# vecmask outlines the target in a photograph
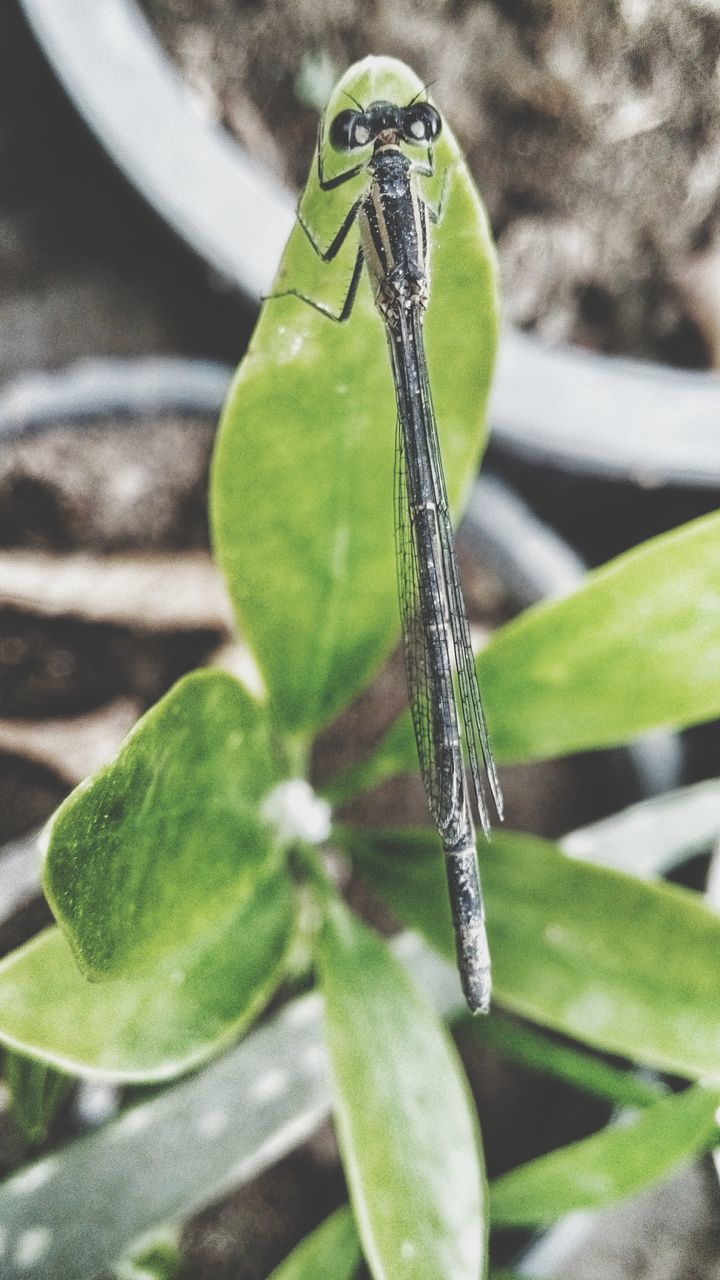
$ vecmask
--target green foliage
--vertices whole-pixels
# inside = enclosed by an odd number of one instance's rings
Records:
[[[226,578],[240,628],[252,645],[269,692],[271,714],[286,733],[307,735],[329,721],[367,682],[396,641],[399,631],[393,536],[393,466],[396,410],[386,342],[367,279],[363,277],[350,320],[336,325],[296,297],[275,298],[265,304],[247,354],[236,375],[222,420],[213,466],[211,508],[215,552]],[[446,128],[436,150],[436,172],[449,171],[442,230],[433,247],[433,288],[425,326],[428,361],[451,501],[456,509],[476,468],[484,437],[484,413],[495,347],[497,306],[494,258],[485,215],[452,133]],[[339,311],[358,251],[353,234],[332,264],[322,263],[297,225],[283,257],[274,291],[295,288]],[[423,86],[408,69],[390,59],[368,59],[342,78],[328,107],[327,118],[348,105],[343,89],[364,102],[384,98],[407,103]],[[302,212],[323,244],[330,242],[365,181],[362,176],[328,193],[319,192],[314,166],[301,202]],[[349,161],[329,152],[328,173]]]
[[[682,728],[720,715],[720,687],[717,638],[720,626],[720,516],[713,514],[649,541],[586,576],[582,586],[567,598],[536,605],[496,632],[476,660],[496,757],[504,763],[552,758],[578,751],[621,744],[648,730],[664,727]],[[390,777],[416,769],[416,748],[408,713],[396,722],[370,758],[333,780],[326,793],[337,803]]]
[[[385,944],[337,901],[328,908],[316,952],[321,989],[325,1003],[326,1036],[334,1081],[336,1126],[363,1251],[376,1280],[459,1280],[486,1275],[486,1245],[484,1221],[485,1182],[474,1110],[452,1045],[436,1017]]]
[[[43,877],[46,894],[85,974],[96,979],[143,972],[193,937],[212,932],[233,908],[240,913],[277,851],[272,831],[259,812],[259,805],[280,776],[264,716],[235,679],[220,671],[204,671],[185,676],[135,727],[114,761],[73,794],[57,812],[51,824]]]
[[[3,1055],[3,1073],[10,1092],[13,1114],[28,1141],[34,1144],[44,1141],[57,1111],[67,1096],[74,1082],[71,1078],[42,1062],[33,1060],[6,1048]]]
[[[347,1207],[342,1207],[329,1217],[307,1236],[273,1272],[269,1280],[351,1280],[360,1262],[360,1249],[352,1213]]]
[[[635,1070],[622,1069],[577,1048],[561,1042],[551,1036],[495,1010],[489,1017],[481,1019],[465,1017],[459,1028],[464,1038],[473,1038],[500,1055],[532,1071],[559,1079],[590,1095],[607,1100],[616,1106],[631,1107],[646,1106],[654,1103],[663,1092],[663,1086],[640,1076]]]
[[[491,1183],[491,1222],[503,1226],[535,1226],[552,1222],[561,1214],[584,1209],[597,1209],[653,1185],[677,1165],[717,1142],[720,1092],[697,1085],[657,1102],[641,1111],[628,1122],[618,1123],[587,1139],[569,1145],[520,1167]]]
[[[78,969],[66,940],[57,928],[48,929],[0,962],[0,1035],[5,1042],[52,1065],[84,1076],[143,1082],[165,1079],[183,1073],[220,1049],[246,1027],[262,1009],[280,982],[293,928],[293,894],[286,874],[276,873],[264,877],[244,903],[208,918],[207,928],[190,937],[179,935],[175,950],[164,954],[144,972],[101,984],[89,983]]]
[[[153,1236],[139,1243],[133,1251],[116,1266],[113,1275],[115,1280],[174,1280],[182,1272],[184,1261],[178,1241],[178,1231],[169,1228],[153,1233]]]
[[[602,1049],[690,1078],[717,1075],[720,1068],[720,919],[693,893],[668,884],[644,881],[567,857],[550,844],[526,835],[499,832],[481,851],[481,871],[485,895],[497,1001],[532,1020]],[[449,911],[442,891],[443,870],[433,835],[423,830],[359,833],[344,829],[340,836],[365,876],[407,924],[419,930],[445,956],[455,955]]]
[[[287,952],[299,929],[314,954],[325,1006],[338,1132],[359,1235],[375,1280],[478,1280],[485,1267],[486,1198],[479,1138],[460,1065],[435,1017],[384,943],[330,894],[303,839],[274,820],[267,799],[281,781],[307,771],[313,736],[374,674],[398,637],[392,522],[392,480],[395,410],[383,332],[364,279],[349,323],[337,327],[293,296],[268,300],[227,402],[213,467],[211,504],[214,542],[240,624],[265,678],[267,701],[257,704],[229,675],[207,671],[186,677],[142,719],[113,762],[67,799],[50,826],[44,884],[60,928],[49,929],[0,964],[0,1039],[8,1046],[17,1102],[37,1134],[50,1113],[57,1068],[134,1082],[168,1080],[216,1052],[249,1025],[288,973]],[[693,1080],[720,1073],[720,923],[693,894],[580,862],[531,837],[506,834],[481,851],[498,1003],[553,1032]],[[499,631],[478,661],[495,747],[504,760],[534,759],[618,743],[652,726],[692,724],[720,713],[717,642],[720,626],[719,517],[708,517],[647,544],[592,575],[572,597],[531,610]],[[717,1096],[696,1087],[670,1098],[581,1049],[497,1016],[476,1033],[510,1057],[624,1105],[644,1107],[630,1127],[611,1129],[508,1174],[493,1187],[496,1221],[535,1224],[636,1191],[714,1139]],[[480,456],[497,325],[495,265],[484,213],[451,131],[444,129],[424,194],[435,206],[445,183],[445,212],[432,246],[432,292],[426,327],[428,360],[451,500],[456,513]],[[363,832],[339,827],[335,833],[371,886],[446,957],[454,957],[439,843],[431,832]],[[340,309],[357,247],[351,236],[331,267],[321,262],[298,226],[283,257],[275,290],[299,289],[326,306]],[[277,1269],[275,1280],[350,1276],[358,1256],[353,1221],[344,1209],[321,1226]],[[347,72],[331,97],[329,116],[355,98],[410,101],[422,84],[392,59],[369,59]],[[336,799],[418,765],[406,716],[372,757],[329,789]],[[300,208],[322,247],[329,244],[366,178],[322,193],[314,166]],[[714,831],[705,797],[702,817],[687,811],[688,844]],[[329,148],[326,125],[320,141],[328,175],[347,162]],[[199,1193],[186,1165],[175,1210]],[[627,857],[627,833],[607,831],[606,844]],[[177,1259],[155,1254],[156,1272]],[[306,908],[296,923],[296,887]],[[217,1185],[232,1185],[234,1162]]]

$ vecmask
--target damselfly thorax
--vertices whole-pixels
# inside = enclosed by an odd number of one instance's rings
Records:
[[[398,140],[379,140],[368,166],[372,175],[372,182],[358,212],[360,240],[376,303],[387,323],[397,328],[400,309],[415,306],[425,309],[428,301],[428,248],[426,210],[413,179],[412,161],[401,151]]]

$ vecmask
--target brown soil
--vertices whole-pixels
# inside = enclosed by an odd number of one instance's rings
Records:
[[[720,10],[701,0],[605,0],[586,6],[575,0],[447,0],[443,3],[337,0],[321,5],[315,0],[141,0],[160,37],[181,68],[203,110],[221,120],[254,155],[290,184],[303,184],[314,145],[318,109],[336,74],[369,51],[403,57],[434,85],[433,93],[459,136],[490,211],[499,246],[507,318],[552,340],[567,340],[598,349],[693,366],[704,365],[717,339],[718,313],[703,300],[720,221],[720,97],[716,70],[720,53]]]

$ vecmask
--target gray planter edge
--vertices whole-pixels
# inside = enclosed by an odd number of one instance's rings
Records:
[[[216,122],[204,115],[172,63],[163,52],[135,0],[20,0],[25,15],[66,93],[118,168],[173,230],[200,257],[212,275],[254,305],[270,289],[294,216],[294,197],[244,152]],[[639,485],[720,486],[720,375],[671,369],[549,345],[509,328],[504,331],[490,411],[494,444],[507,455],[589,476],[630,481]]]

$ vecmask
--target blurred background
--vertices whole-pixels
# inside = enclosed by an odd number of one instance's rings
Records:
[[[569,588],[583,569],[717,505],[720,335],[720,9],[710,0],[602,0],[588,7],[570,0],[439,0],[435,3],[294,0],[7,0],[0,11],[0,839],[18,876],[7,878],[0,942],[9,951],[50,917],[31,891],[24,842],[72,787],[112,753],[133,722],[182,672],[209,660],[240,668],[246,660],[209,559],[204,495],[214,426],[230,371],[245,349],[262,290],[269,287],[313,151],[319,111],[340,71],[369,51],[402,56],[425,79],[460,140],[487,205],[498,244],[507,328],[491,417],[494,432],[484,487],[474,497],[459,546],[475,626],[487,630],[537,598]],[[711,725],[682,736],[658,735],[630,750],[507,772],[511,825],[554,837],[672,785],[718,774],[718,729]],[[258,1182],[199,1218],[187,1240],[189,1276],[263,1277],[299,1234],[298,1224],[338,1197],[333,1139],[326,1133]],[[562,1275],[652,1278],[720,1275],[715,1181],[704,1167],[628,1209]],[[321,778],[378,735],[378,717],[402,704],[402,680],[396,667],[319,744],[315,768]],[[526,1120],[538,1149],[557,1144],[565,1110],[563,1094],[540,1108],[526,1089]],[[374,798],[375,818],[425,812],[416,780]],[[515,1112],[486,1133],[499,1166],[509,1161]],[[26,1157],[9,1120],[3,1130],[0,1166],[9,1171]],[[596,1120],[571,1110],[567,1137]]]

